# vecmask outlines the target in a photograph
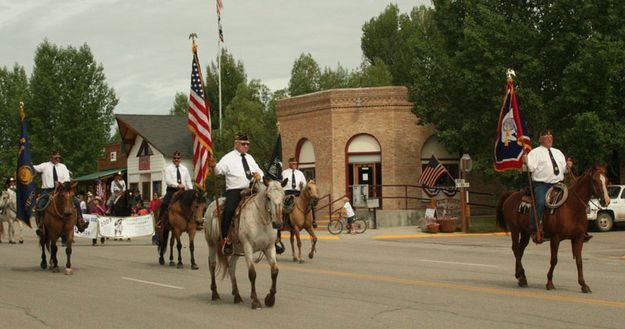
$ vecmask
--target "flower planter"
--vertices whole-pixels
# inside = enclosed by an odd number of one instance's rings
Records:
[[[438,223],[431,223],[426,225],[426,232],[429,233],[437,233],[439,232],[439,228],[440,224]]]
[[[444,219],[440,219],[437,221],[440,225],[439,229],[441,233],[442,232],[447,233],[452,233],[456,231],[456,222],[455,218],[448,218]]]

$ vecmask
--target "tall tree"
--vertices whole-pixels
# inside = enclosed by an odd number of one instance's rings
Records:
[[[238,88],[241,83],[247,83],[247,77],[243,63],[234,59],[233,55],[229,53],[227,49],[222,48],[221,66],[222,96],[222,113],[225,118],[225,110],[236,95]],[[219,70],[217,62],[212,62],[207,69],[206,82],[206,90],[210,108],[213,129],[219,129]]]
[[[172,115],[181,116],[185,116],[188,114],[189,102],[189,96],[181,92],[177,92],[174,97],[174,101],[172,106],[170,109],[169,114]]]
[[[20,134],[20,121],[18,111],[20,102],[24,102],[26,108],[27,116],[30,116],[29,108],[30,104],[28,80],[24,68],[15,63],[12,71],[5,67],[0,67],[0,183],[4,182],[6,177],[14,176],[16,168],[17,162],[18,141]]]
[[[372,65],[365,61],[361,64],[360,68],[356,70],[349,76],[349,87],[375,87],[392,85],[393,78],[388,66],[379,58],[375,58]]]
[[[113,110],[118,101],[114,91],[106,82],[103,66],[96,63],[90,49],[86,44],[78,48],[70,46],[66,48],[59,47],[46,40],[36,50],[34,67],[30,82],[32,95],[31,126],[32,133],[31,143],[34,162],[47,160],[51,149],[60,149],[64,157],[63,161],[73,173],[74,177],[91,172],[96,170],[96,160],[105,143],[109,140],[110,128],[113,123]]]
[[[295,60],[294,64],[291,71],[291,80],[290,78],[288,89],[291,96],[296,96],[315,92],[320,90],[319,78],[321,74],[319,66],[310,53],[305,54],[301,54],[299,58]]]

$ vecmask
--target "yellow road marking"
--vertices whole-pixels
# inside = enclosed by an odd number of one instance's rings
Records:
[[[625,309],[625,302],[570,296],[561,296],[550,293],[544,293],[519,289],[514,290],[475,286],[463,284],[458,284],[446,282],[409,279],[398,277],[383,275],[374,275],[350,272],[344,272],[306,268],[298,266],[289,266],[282,263],[279,268],[300,272],[326,275],[377,282],[395,283],[405,285],[452,289],[506,296],[522,297],[534,299],[593,305],[606,306]]]
[[[416,234],[408,234],[386,235],[379,235],[373,236],[373,239],[401,239],[418,238],[441,237],[454,237],[477,236],[503,236],[507,234],[503,232],[498,232],[496,233],[471,233],[467,234],[463,233],[446,233],[426,234],[422,233]]]
[[[327,235],[317,235],[317,238],[320,240],[340,240],[340,238],[341,237],[332,235],[333,236]],[[281,238],[290,238],[290,233],[286,232],[282,232]],[[305,235],[301,234],[300,233],[300,238],[303,239],[310,239],[310,236],[306,234]]]

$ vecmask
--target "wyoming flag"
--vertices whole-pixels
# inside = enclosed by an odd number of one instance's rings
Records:
[[[517,170],[521,170],[523,165],[523,154],[531,150],[530,138],[526,134],[525,121],[521,118],[516,99],[513,80],[509,78],[507,84],[506,92],[500,114],[499,119],[494,153],[495,159],[495,171]]]

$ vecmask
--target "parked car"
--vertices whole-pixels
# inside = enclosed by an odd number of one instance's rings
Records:
[[[608,207],[602,207],[597,199],[591,199],[588,205],[587,210],[588,220],[593,222],[594,225],[598,231],[606,232],[611,230],[616,222],[625,222],[625,185],[608,185],[608,194],[611,200]]]

